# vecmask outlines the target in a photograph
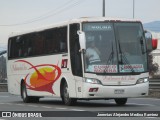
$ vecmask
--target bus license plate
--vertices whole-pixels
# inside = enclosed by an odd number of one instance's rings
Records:
[[[124,89],[115,89],[114,93],[117,94],[124,94]]]

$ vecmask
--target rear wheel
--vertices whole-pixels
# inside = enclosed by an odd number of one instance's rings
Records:
[[[75,104],[77,100],[78,99],[72,98],[71,99],[69,95],[68,86],[66,82],[65,82],[63,86],[62,93],[63,93],[62,97],[62,101],[63,101],[65,105],[69,105],[70,106]]]
[[[26,87],[25,83],[23,81],[21,88],[21,96],[22,98],[24,103],[29,103],[30,102],[30,98],[27,94]]]
[[[23,100],[24,103],[35,102],[39,102],[39,99],[41,98],[37,97],[31,96],[33,97],[29,96],[28,96],[25,83],[23,81],[21,88],[21,96]]]
[[[116,104],[121,106],[126,104],[127,100],[127,98],[116,98],[115,100]]]

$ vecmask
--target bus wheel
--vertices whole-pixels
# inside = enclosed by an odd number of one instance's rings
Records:
[[[75,104],[77,100],[78,99],[72,98],[70,98],[69,95],[68,86],[66,82],[65,82],[63,86],[63,92],[62,101],[63,101],[65,105],[69,105],[70,106]]]
[[[26,86],[24,82],[22,84],[21,92],[21,96],[23,100],[24,103],[35,102],[33,103],[39,102],[40,97],[30,96],[27,95]]]
[[[26,86],[24,82],[23,81],[21,88],[21,96],[23,100],[23,102],[28,103],[31,101],[30,97],[27,95]]]
[[[127,98],[116,98],[115,100],[116,104],[121,106],[126,104],[127,100]]]

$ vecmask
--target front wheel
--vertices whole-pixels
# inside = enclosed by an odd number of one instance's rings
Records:
[[[70,106],[75,104],[77,100],[78,99],[72,98],[71,99],[69,95],[68,86],[66,82],[65,82],[63,86],[63,90],[62,101],[63,101],[65,105],[69,105]]]
[[[115,101],[117,105],[121,106],[126,104],[127,100],[127,98],[116,98]]]

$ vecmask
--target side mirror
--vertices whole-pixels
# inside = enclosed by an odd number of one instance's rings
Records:
[[[147,51],[150,52],[153,50],[155,50],[157,48],[158,40],[157,39],[153,39],[152,36],[151,32],[145,31],[145,35],[147,47]]]
[[[85,33],[81,31],[77,31],[77,33],[79,36],[79,41],[81,50],[85,50],[86,48],[86,40]]]

